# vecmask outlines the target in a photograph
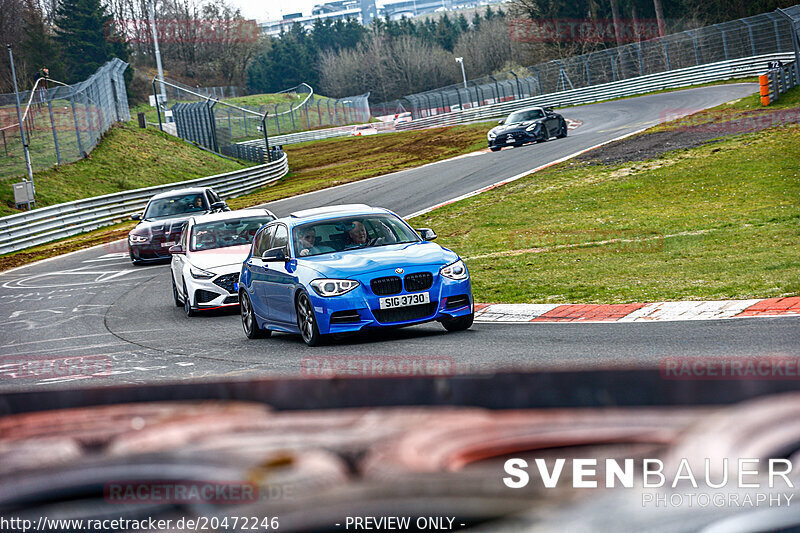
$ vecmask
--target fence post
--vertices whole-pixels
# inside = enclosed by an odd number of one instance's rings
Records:
[[[589,64],[585,54],[581,56],[581,57],[585,65],[585,69],[587,82],[587,86],[592,86]]]
[[[538,94],[540,95],[544,94],[541,78],[541,74],[538,68],[534,66],[530,67],[536,72],[537,78]]]
[[[265,146],[267,155],[267,162],[272,162],[271,153],[268,140],[267,125],[267,118],[269,114],[265,113],[262,119],[262,125],[264,137]]]
[[[726,31],[723,29],[721,29],[723,48],[725,60],[729,60],[728,46],[727,43]],[[716,23],[714,26],[717,27]]]
[[[318,121],[318,127],[322,128],[322,122],[321,103],[321,99],[317,99],[317,103]]]
[[[86,101],[85,105],[86,111],[85,117],[87,122],[87,126],[89,131],[90,144],[91,143],[93,147],[95,143],[94,130],[92,125],[93,119],[91,112],[90,100],[87,93],[86,97]]]
[[[280,125],[278,113],[278,108],[279,104],[275,104],[275,113],[276,126],[278,134],[280,135],[281,131],[280,130]]]
[[[784,18],[788,19],[789,25],[790,25],[791,37],[795,58],[795,83],[800,85],[800,37],[798,34],[798,27],[800,27],[800,22],[795,20],[779,7],[776,11],[781,14]]]
[[[74,99],[74,96],[70,96],[70,100],[75,128],[76,137],[78,150],[78,158],[83,157],[83,150],[78,121]]]
[[[521,90],[519,79],[515,72],[513,70],[509,70],[510,73],[515,77],[517,86],[518,96],[521,100],[522,97]]]
[[[52,105],[52,101],[49,96],[49,92],[46,92],[48,110],[51,123],[51,126],[54,143],[57,158],[57,162],[60,166],[61,162],[61,159],[59,146],[53,112]],[[46,86],[45,87],[45,91],[47,91]]]
[[[159,94],[156,90],[155,77],[152,82],[154,98],[155,100],[155,105],[158,116],[159,128],[163,133],[163,128],[160,110],[160,103]],[[74,101],[73,103],[73,111],[74,109]]]
[[[247,119],[246,114],[244,110],[242,110],[242,117],[244,125],[244,127],[245,137],[249,136],[247,124]]]
[[[753,29],[751,25],[746,18],[740,20],[747,26],[750,40],[752,55],[754,56],[758,55],[756,49],[754,36]]]
[[[636,44],[640,75],[642,76],[644,75],[643,60],[642,53],[641,44],[642,43],[638,42]]]
[[[671,66],[669,53],[668,44],[666,40],[663,41],[664,45],[664,49],[666,58],[666,66],[668,71],[671,70]]]
[[[700,66],[699,49],[698,51],[697,41],[696,37],[693,32],[687,30],[685,33],[689,34],[692,39],[696,62],[696,66]]]

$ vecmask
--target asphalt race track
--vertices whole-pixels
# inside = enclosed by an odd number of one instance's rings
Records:
[[[132,267],[124,241],[60,257],[0,275],[0,392],[58,387],[148,383],[193,378],[225,378],[279,375],[315,375],[314,368],[349,355],[351,361],[395,355],[434,359],[453,372],[489,372],[493,369],[657,365],[664,356],[800,356],[800,318],[765,318],[710,321],[592,324],[475,324],[470,331],[448,335],[438,323],[341,339],[320,348],[307,348],[297,336],[278,334],[269,339],[248,341],[243,334],[238,312],[216,313],[189,319],[173,304],[168,265]],[[755,92],[754,84],[733,84],[660,94],[565,109],[564,116],[584,123],[567,138],[494,153],[480,153],[272,203],[268,207],[281,216],[297,209],[342,203],[366,203],[387,207],[404,216],[659,122],[665,116],[711,107]],[[81,356],[97,365],[101,375],[16,375],[19,361]]]

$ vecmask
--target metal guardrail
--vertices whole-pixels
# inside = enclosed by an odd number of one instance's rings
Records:
[[[143,209],[150,197],[159,193],[186,187],[212,186],[223,198],[236,197],[278,180],[288,173],[288,157],[284,153],[279,160],[269,163],[232,172],[180,182],[126,191],[55,205],[0,218],[0,255],[67,237],[102,227],[124,219],[131,214]]]
[[[789,61],[794,59],[792,52],[757,56],[714,63],[642,76],[594,86],[553,93],[441,114],[417,119],[396,125],[398,130],[408,130],[467,123],[483,119],[487,120],[507,115],[515,110],[531,106],[563,107],[584,104],[667,89],[677,88],[734,78],[754,76],[762,72],[766,63],[775,60]]]
[[[766,106],[777,101],[780,95],[797,86],[798,84],[798,71],[796,63],[792,63],[784,67],[779,67],[770,69],[765,73],[759,76],[759,80],[761,100],[762,105]]]

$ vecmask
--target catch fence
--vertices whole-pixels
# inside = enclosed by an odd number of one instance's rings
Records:
[[[556,60],[467,81],[467,87],[462,83],[406,96],[402,99],[373,106],[373,114],[380,115],[395,113],[401,106],[412,113],[414,119],[445,113],[611,83],[666,72],[744,58],[794,52],[796,45],[796,26],[800,10],[798,6],[648,40],[576,56]]]
[[[33,172],[45,170],[55,165],[72,162],[87,156],[97,144],[102,135],[116,122],[130,120],[127,96],[123,74],[128,64],[116,58],[101,66],[90,78],[71,86],[60,84],[54,80],[39,79],[34,91],[22,91],[19,95],[24,116],[22,122],[29,150]],[[0,94],[0,179],[26,176],[26,168],[23,145],[16,108],[16,96],[12,94]]]

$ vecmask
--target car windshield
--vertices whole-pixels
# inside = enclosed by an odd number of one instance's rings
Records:
[[[370,215],[368,216],[345,217],[300,225],[294,228],[292,232],[296,255],[300,257],[311,256],[334,252],[403,243],[418,242],[419,238],[406,224],[396,217],[389,215]]]
[[[149,202],[143,217],[145,219],[159,219],[172,217],[188,213],[197,212],[208,211],[208,204],[202,193],[191,193],[156,199]]]
[[[529,121],[538,119],[544,117],[544,113],[539,109],[534,109],[532,110],[528,110],[520,111],[510,114],[505,122],[508,124]]]
[[[250,244],[259,228],[274,219],[268,216],[250,217],[201,223],[195,225],[192,229],[190,240],[190,251],[198,251]]]

